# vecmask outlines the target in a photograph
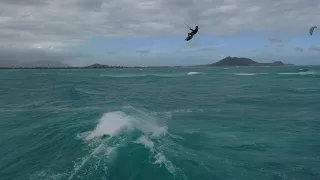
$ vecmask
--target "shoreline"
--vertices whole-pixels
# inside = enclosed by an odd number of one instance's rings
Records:
[[[80,67],[0,67],[0,70],[18,70],[16,69],[25,70],[43,70],[47,69],[48,70],[52,70],[57,69],[55,70],[64,69],[70,69],[70,70],[74,69],[81,70],[81,69],[85,70],[89,70],[108,69],[136,69],[155,68],[227,68],[246,67],[286,67],[301,66],[299,67],[308,66],[320,66],[318,65],[281,65],[277,66],[273,65],[274,66],[266,65],[254,65],[252,66],[155,66],[137,67],[106,67],[98,68]]]

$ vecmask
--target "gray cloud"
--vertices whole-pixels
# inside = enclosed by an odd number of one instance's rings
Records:
[[[273,43],[282,43],[283,41],[279,39],[273,38],[268,38],[269,41]]]
[[[109,51],[108,54],[113,55],[113,54],[117,54],[117,52],[111,51]]]
[[[99,35],[104,35],[116,37],[135,37],[169,35],[175,34],[184,35],[189,31],[185,28],[184,20],[191,26],[200,25],[199,33],[206,34],[220,35],[245,30],[284,30],[287,32],[305,32],[307,27],[318,23],[314,17],[320,16],[320,1],[307,2],[300,0],[218,0],[214,1],[202,0],[155,0],[151,1],[143,0],[38,0],[0,0],[0,8],[1,6],[0,14],[1,18],[0,23],[0,45],[7,47],[20,47],[12,49],[18,50],[31,48],[56,49],[61,49],[67,46],[71,46],[91,37]],[[273,43],[275,39],[269,38]],[[31,60],[33,56],[29,55]]]
[[[151,52],[148,50],[141,50],[136,52],[144,54],[149,54]]]
[[[93,56],[88,54],[77,53],[73,53],[61,51],[55,51],[43,49],[27,48],[6,48],[2,47],[1,49],[0,47],[0,66],[22,66],[20,65],[28,66],[32,65],[37,66],[44,66],[47,64],[57,65],[62,66],[63,64],[62,62],[74,61],[93,58]]]
[[[28,5],[35,6],[39,6],[48,5],[49,3],[49,1],[47,0],[13,0],[15,1],[11,0],[1,0],[2,3],[6,4],[19,6],[21,5],[25,6]]]
[[[200,46],[200,43],[196,41],[192,41],[188,44],[192,47],[196,47]]]
[[[219,44],[211,42],[206,44],[209,46],[215,46],[219,45]]]
[[[320,51],[320,47],[312,47],[307,49],[310,49],[308,50],[315,51]]]
[[[199,50],[203,51],[216,51],[216,49],[212,48],[203,48]]]
[[[298,52],[303,52],[305,50],[302,48],[298,47],[294,49]]]
[[[0,25],[0,34],[1,44],[16,43],[22,44],[27,46],[58,47],[69,45],[76,43],[83,38],[95,35],[126,36],[150,36],[172,34],[182,34],[187,32],[184,23],[184,19],[192,26],[199,25],[201,33],[223,34],[233,32],[240,30],[275,30],[298,31],[305,31],[305,27],[315,23],[311,21],[318,15],[320,3],[316,1],[307,3],[300,0],[220,0],[214,1],[201,0],[197,1],[189,0],[156,0],[152,1],[140,0],[93,0],[89,1],[85,0],[1,0],[0,5],[2,10],[1,14],[2,18]]]

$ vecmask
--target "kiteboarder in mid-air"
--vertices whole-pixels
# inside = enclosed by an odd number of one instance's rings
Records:
[[[313,32],[315,28],[316,30],[317,26],[312,26],[314,27],[311,27],[309,31],[310,35],[313,35]]]
[[[191,31],[192,32],[188,33],[188,38],[187,36],[186,41],[188,41],[192,39],[195,34],[197,34],[198,30],[198,25],[197,27],[196,25],[194,30],[189,27],[189,28]]]

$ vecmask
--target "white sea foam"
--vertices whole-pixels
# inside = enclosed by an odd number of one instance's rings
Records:
[[[87,141],[96,137],[100,137],[104,135],[107,135],[112,136],[119,132],[121,129],[130,127],[131,125],[132,119],[128,116],[126,116],[123,112],[119,111],[115,112],[105,113],[99,121],[99,122],[97,126],[94,131],[91,132],[86,138]]]
[[[149,139],[149,138],[145,136],[142,136],[135,142],[141,144],[145,146],[147,148],[152,152],[154,152],[154,145],[153,141]]]
[[[113,163],[118,155],[121,155],[117,149],[121,147],[126,147],[132,140],[137,131],[141,133],[141,135],[134,142],[142,145],[150,151],[154,159],[154,164],[162,165],[174,176],[178,174],[179,175],[185,176],[183,172],[170,161],[165,155],[165,149],[167,148],[168,138],[174,137],[179,138],[168,133],[168,129],[165,121],[161,121],[157,116],[151,113],[131,107],[126,107],[121,111],[109,112],[104,114],[99,120],[94,130],[90,132],[82,133],[77,137],[83,139],[89,143],[94,142],[99,142],[98,146],[95,144],[90,154],[82,158],[82,160],[76,164],[74,170],[70,173],[69,180],[73,179],[78,174],[82,174],[79,172],[85,171],[86,164],[93,163],[97,166],[99,166],[100,159],[109,159],[103,166],[108,167],[108,162]],[[88,159],[98,158],[96,162]],[[100,138],[106,135],[108,138]]]
[[[279,73],[277,74],[284,75],[308,75],[319,74],[317,72],[313,71],[307,71],[305,72],[293,72]]]
[[[154,156],[155,161],[154,162],[153,164],[157,164],[161,166],[164,165],[168,171],[169,172],[173,175],[175,176],[176,174],[177,169],[172,163],[163,153],[159,147],[154,147],[156,146],[153,141],[146,136],[142,136],[135,142],[144,145]]]
[[[253,76],[261,74],[269,74],[267,73],[234,73],[234,75],[243,76]]]
[[[191,75],[204,74],[202,72],[188,72],[187,75]]]
[[[168,77],[166,78],[177,77],[184,76],[184,74],[176,73],[153,73],[151,74],[142,73],[138,74],[100,74],[101,77],[118,78],[134,78],[151,77]]]

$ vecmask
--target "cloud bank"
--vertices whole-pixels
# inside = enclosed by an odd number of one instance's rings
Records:
[[[306,31],[305,27],[316,24],[318,22],[311,22],[319,15],[320,1],[305,2],[300,0],[218,0],[214,1],[202,0],[154,0],[152,1],[144,0],[46,0],[0,0],[1,11],[0,28],[0,34],[1,44],[15,44],[24,45],[30,47],[45,47],[50,48],[61,47],[71,45],[77,43],[87,37],[96,35],[119,36],[126,36],[130,37],[135,36],[151,36],[175,34],[185,32],[184,19],[191,25],[199,25],[201,33],[221,34],[244,30],[275,30],[298,31]]]
[[[75,53],[60,51],[53,51],[45,49],[27,48],[18,48],[4,47],[0,47],[0,67],[6,67],[29,66],[27,67],[34,66],[67,66],[68,62],[73,61],[81,61],[85,59],[92,58],[92,55],[80,53]],[[58,62],[64,62],[67,64],[60,63]]]
[[[20,51],[20,55],[30,48],[46,49],[46,53],[41,52],[46,58],[50,58],[48,54],[53,53],[59,58],[62,54],[58,50],[77,44],[91,37],[102,35],[116,37],[150,37],[185,33],[185,21],[191,26],[199,25],[201,34],[211,34],[215,35],[224,34],[247,30],[261,30],[292,31],[297,32],[302,31],[306,31],[306,27],[317,24],[316,19],[320,14],[320,1],[284,0],[214,0],[216,1],[205,0],[87,0],[0,0],[0,46],[9,48],[13,51]],[[74,58],[75,55],[65,54],[62,59],[70,58]],[[6,53],[2,51],[2,57],[9,57],[10,51]],[[31,55],[27,54],[30,60],[34,57],[32,53],[39,52],[31,50]],[[273,42],[279,42],[275,39],[268,39]],[[19,54],[9,58],[18,58]]]

